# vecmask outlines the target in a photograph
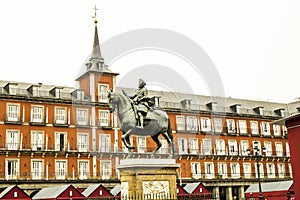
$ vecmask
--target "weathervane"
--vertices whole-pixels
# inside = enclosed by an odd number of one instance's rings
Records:
[[[100,10],[98,9],[97,9],[96,4],[93,9],[94,11],[95,12],[93,17],[91,17],[95,19],[94,22],[97,23],[98,23],[97,18],[97,10]]]

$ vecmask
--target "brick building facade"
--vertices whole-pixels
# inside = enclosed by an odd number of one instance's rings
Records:
[[[116,79],[118,74],[111,71],[105,63],[100,50],[97,27],[95,22],[95,35],[91,59],[86,64],[86,71],[76,79],[79,84],[78,88],[65,87],[50,85],[23,83],[12,81],[0,81],[0,184],[4,186],[11,184],[17,184],[22,188],[33,190],[46,186],[67,183],[73,184],[83,188],[95,182],[113,186],[119,179],[115,166],[119,164],[120,160],[125,158],[127,150],[121,142],[121,133],[118,127],[118,120],[114,114],[109,113],[108,107],[107,90],[116,88]],[[259,162],[262,181],[285,180],[290,180],[292,176],[291,171],[289,148],[285,126],[272,124],[271,121],[299,112],[300,102],[293,102],[288,104],[228,98],[223,98],[156,91],[149,91],[150,95],[155,97],[155,106],[167,111],[171,121],[175,145],[175,158],[181,167],[178,171],[178,182],[183,184],[199,181],[212,190],[215,196],[222,199],[243,198],[245,188],[257,180],[257,172],[253,152],[249,155],[248,149],[253,149],[255,143],[261,151],[265,146],[266,152]],[[135,136],[131,138],[135,147],[134,157],[149,157],[151,152],[155,148],[154,143],[149,137]],[[168,157],[168,143],[161,137],[162,147],[157,157]],[[126,89],[128,93],[132,93],[133,89]]]

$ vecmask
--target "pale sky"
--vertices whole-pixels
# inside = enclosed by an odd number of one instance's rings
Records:
[[[81,0],[0,0],[0,63],[1,69],[0,80],[40,83],[74,87],[80,69],[91,52],[94,32],[93,15],[93,8],[96,3],[98,10],[98,24],[99,38],[101,43],[109,40],[113,37],[128,31],[147,28],[161,29],[173,31],[183,35],[198,44],[203,49],[213,62],[221,78],[226,97],[284,102],[290,102],[295,98],[300,97],[300,87],[298,86],[300,61],[300,1],[276,0],[212,0],[208,1],[194,0],[154,0],[150,1],[132,0],[101,0],[97,1]],[[113,71],[123,74],[135,68],[146,65],[163,65],[171,68],[197,86],[196,92],[205,95],[210,95],[204,81],[198,76],[189,71],[190,66],[188,62],[168,53],[154,50],[142,50],[125,55],[112,63],[108,63]]]

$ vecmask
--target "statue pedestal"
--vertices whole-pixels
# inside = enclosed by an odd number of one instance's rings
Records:
[[[177,165],[175,159],[126,159],[120,161],[120,165],[116,168],[120,170],[121,184],[121,199],[169,199],[177,199],[176,179],[177,175],[176,169],[180,167],[178,163]]]

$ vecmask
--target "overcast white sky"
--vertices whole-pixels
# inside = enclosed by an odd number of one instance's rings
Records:
[[[171,30],[184,35],[194,41],[203,48],[214,63],[221,77],[225,91],[225,95],[235,98],[268,100],[283,102],[289,102],[300,95],[299,79],[300,73],[300,1],[276,0],[212,0],[208,1],[192,0],[187,1],[179,0],[154,0],[150,1],[130,0],[123,1],[111,0],[90,1],[86,0],[34,0],[0,0],[0,7],[0,80],[6,80],[59,85],[72,87],[82,65],[91,52],[94,26],[92,18],[93,12],[92,8],[96,4],[99,9],[99,31],[100,43],[124,32],[144,28],[155,28]],[[115,72],[122,72],[133,67],[150,64],[161,64],[180,69],[190,67],[186,63],[163,53],[146,51],[133,53],[117,60],[112,66]],[[204,89],[202,94],[209,95],[208,91]],[[200,88],[203,81],[199,80]]]

